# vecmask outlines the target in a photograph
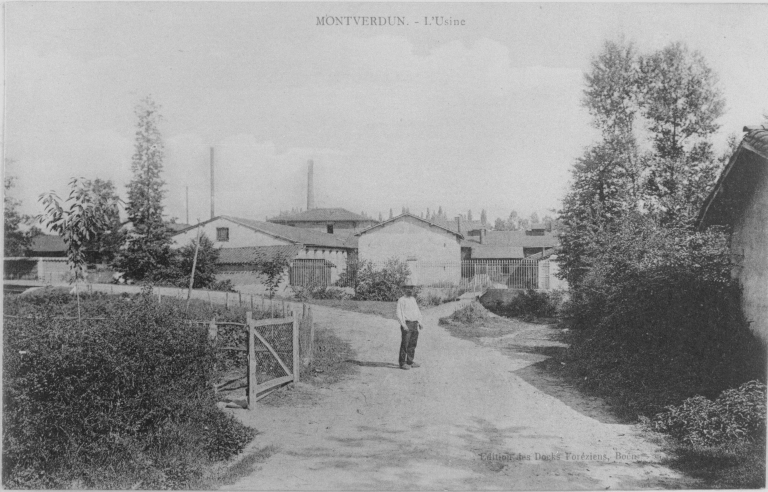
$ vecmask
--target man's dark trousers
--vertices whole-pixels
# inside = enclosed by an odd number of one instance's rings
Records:
[[[409,365],[413,363],[415,352],[419,334],[418,326],[418,322],[414,321],[406,321],[406,325],[408,326],[408,330],[404,330],[401,326],[401,333],[402,337],[399,355],[399,364],[401,367],[407,364]]]

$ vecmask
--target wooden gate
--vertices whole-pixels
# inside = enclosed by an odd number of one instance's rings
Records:
[[[252,410],[256,401],[266,396],[283,385],[292,382],[298,382],[301,364],[299,350],[299,324],[298,313],[294,313],[289,317],[258,320],[253,320],[249,311],[247,317],[248,338],[247,409]]]

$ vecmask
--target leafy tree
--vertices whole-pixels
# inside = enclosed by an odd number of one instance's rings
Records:
[[[107,220],[107,226],[104,231],[99,231],[94,239],[86,245],[86,250],[93,259],[98,259],[103,262],[107,263],[111,263],[119,253],[121,247],[125,239],[119,214],[119,208],[111,206],[111,204],[117,204],[122,203],[116,192],[115,187],[111,180],[102,180],[98,178],[92,181],[85,181],[84,184],[89,187],[93,193],[101,197],[97,202],[103,204],[110,204],[110,208],[100,211]]]
[[[10,192],[14,185],[15,178],[11,176],[6,176],[4,180],[4,256],[23,256],[27,251],[31,244],[34,233],[30,234],[20,230],[19,226],[22,222],[23,216],[19,213],[18,208],[22,202],[13,198]]]
[[[85,278],[84,271],[86,264],[86,247],[100,235],[106,233],[110,226],[110,214],[117,213],[118,201],[106,195],[94,192],[91,181],[74,178],[70,181],[70,192],[67,200],[63,202],[55,192],[40,195],[39,200],[45,207],[45,213],[38,217],[51,230],[61,235],[67,246],[67,254],[68,264],[74,274],[74,280],[78,297],[78,317],[79,315],[79,292],[77,292],[77,280]]]
[[[153,275],[153,279],[159,283],[163,283],[185,288],[189,287],[190,276],[192,271],[197,240],[193,238],[189,243],[172,252],[170,265]],[[203,233],[200,237],[200,247],[198,252],[193,288],[197,289],[213,287],[216,283],[216,263],[220,254],[219,249],[215,247],[213,242]]]
[[[135,150],[132,160],[133,177],[128,186],[128,203],[126,209],[132,228],[128,233],[126,243],[115,263],[116,268],[124,272],[126,277],[138,280],[151,279],[153,273],[169,267],[171,257],[169,232],[163,222],[164,181],[159,177],[163,168],[164,146],[158,125],[162,118],[159,112],[159,106],[148,96],[137,105],[135,112],[138,119],[136,135]]]
[[[648,128],[652,133],[653,157],[650,161],[650,174],[647,184],[647,189],[652,205],[658,209],[666,221],[683,220],[692,220],[706,196],[719,171],[719,166],[713,152],[710,137],[720,128],[716,121],[723,113],[725,102],[719,89],[717,77],[699,52],[691,52],[684,44],[674,43],[648,56],[640,57],[641,110],[648,123]]]
[[[530,217],[530,220],[532,224],[535,224],[540,222],[537,212],[533,212]]]
[[[494,226],[494,230],[499,231],[506,230],[506,224],[501,218],[497,218],[495,221]]]
[[[280,251],[274,257],[262,264],[260,270],[262,274],[262,283],[266,288],[270,299],[272,299],[276,293],[280,283],[283,279],[284,274],[290,263],[290,258]]]

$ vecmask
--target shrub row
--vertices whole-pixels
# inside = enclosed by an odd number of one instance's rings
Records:
[[[655,415],[669,405],[677,405],[687,398],[699,395],[712,399],[723,391],[751,380],[765,381],[765,347],[749,329],[740,309],[740,289],[730,276],[730,260],[725,236],[717,232],[693,233],[683,228],[659,227],[642,218],[629,219],[611,231],[582,281],[572,289],[569,311],[575,328],[565,362],[570,372],[581,384],[609,398],[629,415]]]
[[[688,399],[678,406],[669,406],[666,411],[655,416],[652,421],[648,422],[653,430],[669,434],[686,444],[708,446],[728,445],[746,441],[751,442],[766,442],[766,385],[756,380],[745,383],[736,389],[725,390],[714,402],[700,395]]]
[[[207,338],[207,326],[188,325],[181,303],[159,303],[149,290],[138,296],[82,296],[81,303],[83,317],[108,316],[108,320],[63,320],[55,318],[77,315],[75,298],[65,294],[4,299],[5,313],[22,318],[6,318],[4,327],[3,394],[3,485],[8,488],[92,487],[97,488],[181,488],[200,475],[207,465],[239,453],[255,433],[218,409],[212,384],[216,373],[214,351]],[[203,313],[199,303],[193,309],[192,317]]]

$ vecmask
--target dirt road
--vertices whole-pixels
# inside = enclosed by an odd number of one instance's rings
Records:
[[[315,395],[312,405],[273,407],[260,404],[255,412],[235,411],[240,419],[261,431],[256,446],[275,445],[279,450],[251,475],[226,488],[241,489],[611,489],[665,488],[685,485],[685,478],[659,464],[659,450],[636,433],[632,426],[615,423],[565,398],[559,399],[526,382],[526,368],[541,358],[524,351],[504,351],[453,337],[436,322],[456,308],[449,304],[425,311],[425,328],[420,335],[416,359],[422,366],[406,372],[395,365],[400,335],[396,320],[320,307],[314,309],[317,324],[333,328],[338,336],[349,341],[356,352],[360,373],[329,388],[299,388]]]

